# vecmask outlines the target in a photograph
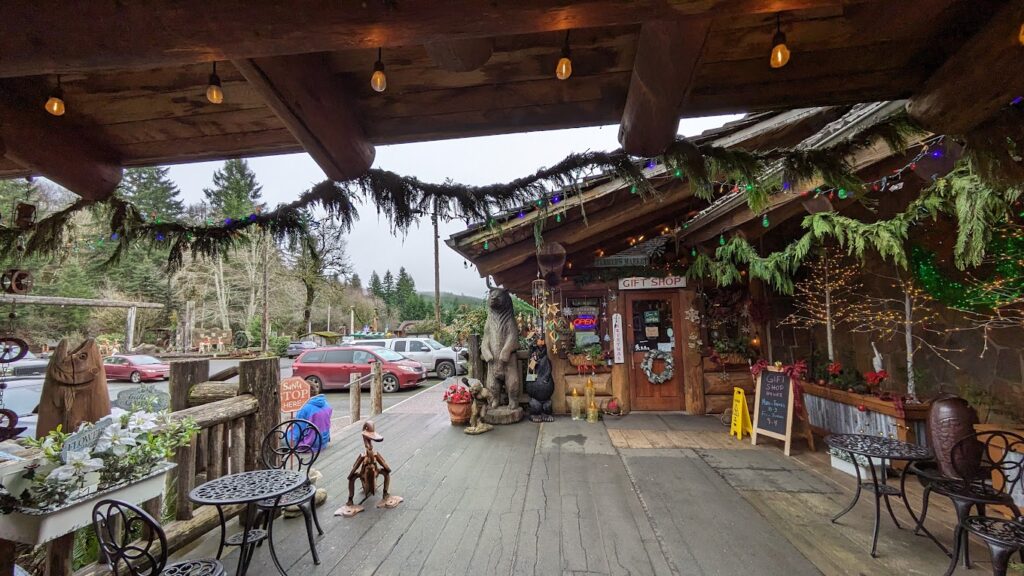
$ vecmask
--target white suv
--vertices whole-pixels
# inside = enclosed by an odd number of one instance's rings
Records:
[[[444,379],[469,372],[467,362],[456,353],[451,347],[447,347],[430,338],[393,338],[378,340],[358,340],[354,342],[355,345],[384,347],[402,354],[408,358],[422,363],[428,372],[434,372],[438,378]]]

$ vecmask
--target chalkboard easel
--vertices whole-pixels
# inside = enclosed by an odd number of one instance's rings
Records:
[[[755,397],[753,429],[751,435],[751,441],[753,445],[757,444],[758,434],[784,441],[784,455],[789,456],[791,447],[794,404],[794,391],[789,376],[780,370],[765,367],[760,373],[757,380]]]

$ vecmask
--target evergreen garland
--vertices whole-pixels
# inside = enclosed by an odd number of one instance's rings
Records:
[[[656,194],[639,161],[619,150],[614,152],[590,152],[570,155],[557,164],[504,184],[473,186],[450,182],[436,184],[374,168],[358,178],[343,182],[324,181],[304,193],[294,202],[237,220],[225,219],[220,225],[202,225],[147,219],[137,206],[118,196],[99,202],[82,199],[42,219],[29,231],[0,226],[0,246],[7,250],[21,246],[27,255],[57,252],[66,243],[65,232],[73,216],[86,209],[104,212],[110,220],[110,239],[118,243],[110,261],[116,261],[131,242],[165,243],[170,246],[169,267],[181,266],[186,252],[198,257],[212,257],[225,254],[234,246],[249,239],[242,232],[254,226],[281,241],[291,242],[303,232],[310,209],[318,206],[339,218],[347,229],[357,216],[353,201],[359,195],[374,202],[378,212],[387,216],[395,230],[404,231],[425,214],[436,214],[443,219],[461,218],[493,223],[492,213],[525,208],[554,191],[572,188],[585,176],[601,173],[619,177],[637,193],[644,196]],[[776,150],[761,154],[707,145],[699,146],[683,138],[673,143],[659,159],[680,178],[688,178],[696,195],[711,199],[719,182],[743,182],[751,208],[761,210],[771,194],[784,189],[787,183],[819,178],[831,182],[853,182],[857,179],[845,158],[881,138],[901,150],[909,136],[920,131],[902,114],[897,114],[829,147],[816,150]]]

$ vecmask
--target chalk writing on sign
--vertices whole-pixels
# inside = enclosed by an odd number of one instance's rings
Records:
[[[789,376],[784,373],[765,370],[761,372],[761,385],[759,401],[757,408],[758,414],[758,428],[779,434],[786,434],[788,430],[788,421],[789,393],[790,381]]]

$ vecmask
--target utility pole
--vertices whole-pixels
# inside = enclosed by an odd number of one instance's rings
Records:
[[[354,334],[356,331],[354,323],[354,305],[350,305],[350,334]]]
[[[431,215],[433,227],[434,259],[434,309],[435,321],[438,331],[441,326],[440,282],[439,249],[439,233],[437,207],[435,201],[434,211]]]
[[[327,312],[327,325],[326,329],[329,333],[331,329],[331,303],[328,295]]]

